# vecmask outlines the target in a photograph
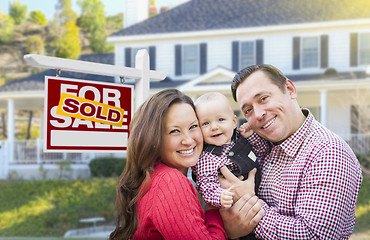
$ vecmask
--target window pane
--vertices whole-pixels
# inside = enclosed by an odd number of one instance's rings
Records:
[[[361,65],[363,65],[370,64],[370,33],[365,33],[367,34],[360,34],[359,39],[359,54],[360,60],[359,58],[360,64]]]
[[[198,73],[199,59],[198,49],[198,45],[188,45],[183,47],[183,74],[196,74]]]
[[[255,59],[254,46],[254,42],[250,41],[252,42],[243,42],[241,43],[240,62],[240,69],[244,68],[247,66],[255,64]]]
[[[319,38],[317,37],[308,37],[306,38],[302,38],[302,66],[303,68],[307,68],[318,67],[319,65],[318,58],[319,60]]]

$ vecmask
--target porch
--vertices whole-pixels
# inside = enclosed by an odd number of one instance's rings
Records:
[[[94,158],[107,157],[120,157],[124,158],[126,154],[108,153],[94,153],[84,152],[80,153],[70,152],[44,152],[42,139],[37,139],[35,140],[18,140],[14,141],[13,161],[9,160],[9,149],[11,149],[8,141],[0,141],[0,179],[22,179],[26,180],[59,178],[68,179],[89,178],[90,176],[89,162]]]

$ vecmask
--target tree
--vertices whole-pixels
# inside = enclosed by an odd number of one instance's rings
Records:
[[[44,42],[41,36],[39,35],[34,35],[27,38],[26,43],[26,50],[28,53],[39,54],[44,54],[45,51]]]
[[[58,0],[57,4],[56,5],[55,20],[56,18],[60,26],[62,26],[66,24],[68,22],[76,22],[78,15],[73,11],[72,6],[71,0]]]
[[[3,43],[10,42],[11,42],[13,38],[14,28],[14,20],[7,15],[8,14],[3,14],[0,8],[0,42],[5,42]]]
[[[124,14],[120,13],[112,16],[107,16],[106,21],[107,29],[114,30],[121,30],[123,25],[124,25],[123,19],[123,15]]]
[[[79,37],[79,30],[77,26],[76,26],[74,22],[71,21],[64,24],[64,32],[61,37],[59,43],[60,43],[59,47],[56,52],[56,56],[59,57],[64,58],[77,59],[79,56],[81,52],[81,43]]]
[[[89,42],[90,40],[90,46],[94,53],[102,53],[109,52],[113,51],[113,46],[108,44],[106,41],[107,34],[106,27],[106,17],[104,11],[104,7],[103,3],[99,0],[78,0],[78,3],[81,7],[81,15],[79,21],[80,26],[84,29],[90,33]]]
[[[9,9],[9,15],[13,18],[16,25],[18,25],[22,23],[26,18],[27,10],[27,5],[23,5],[20,1],[16,1],[12,3],[11,2]]]
[[[71,0],[58,0],[56,7],[56,12],[54,20],[52,24],[56,29],[58,33],[56,34],[58,35],[52,44],[56,47],[55,55],[58,57],[74,59],[78,58],[81,52],[81,42],[79,38],[79,29],[76,25],[77,15],[71,8],[72,4],[71,5]]]
[[[37,10],[36,11],[32,11],[30,12],[29,21],[44,26],[48,23],[47,22],[45,15],[41,12]]]

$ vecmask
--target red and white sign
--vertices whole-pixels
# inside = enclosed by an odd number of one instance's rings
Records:
[[[82,151],[96,152],[107,151],[112,152],[126,150],[129,133],[129,126],[133,113],[133,87],[121,84],[105,83],[92,81],[45,76],[45,83],[46,94],[45,99],[45,139],[44,151],[67,152],[84,152]]]

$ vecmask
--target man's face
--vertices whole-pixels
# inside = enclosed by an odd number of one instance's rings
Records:
[[[298,119],[295,119],[297,115],[296,101],[295,100],[297,96],[295,87],[291,81],[287,79],[285,86],[285,93],[275,84],[270,80],[269,76],[262,71],[257,71],[252,74],[239,85],[236,92],[237,100],[241,109],[251,128],[260,136],[278,145],[295,132],[299,127],[301,123]]]

